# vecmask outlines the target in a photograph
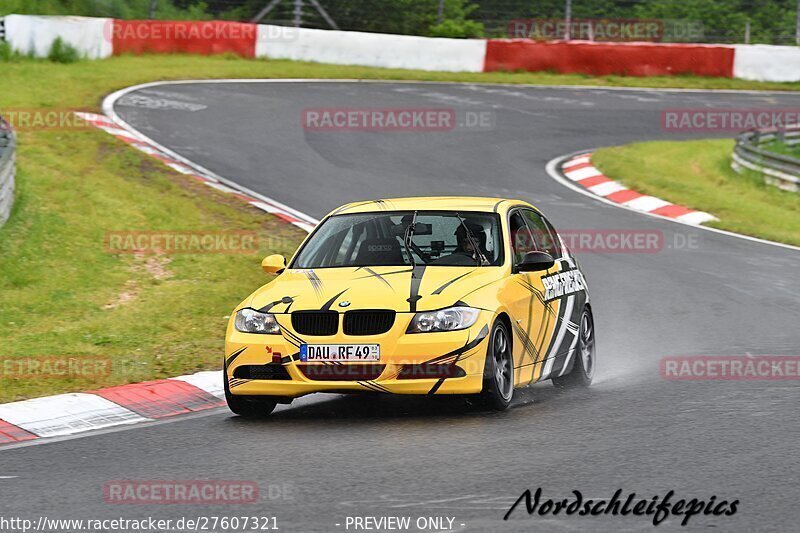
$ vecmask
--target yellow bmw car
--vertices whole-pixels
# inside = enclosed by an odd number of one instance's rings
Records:
[[[278,276],[248,297],[233,313],[227,327],[224,383],[227,402],[232,412],[245,416],[267,415],[279,404],[313,392],[413,394],[417,395],[476,394],[488,408],[503,410],[510,404],[515,388],[550,379],[559,387],[587,387],[595,371],[595,343],[593,319],[585,279],[577,263],[549,221],[533,206],[519,200],[465,197],[436,197],[375,200],[344,205],[325,217],[288,262],[278,254],[263,259],[262,269]]]

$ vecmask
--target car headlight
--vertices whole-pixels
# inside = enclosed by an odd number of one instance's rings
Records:
[[[406,333],[415,333],[453,331],[465,329],[473,325],[477,320],[480,310],[467,307],[453,307],[436,311],[420,312],[415,314]]]
[[[280,334],[280,328],[274,315],[270,313],[262,313],[252,309],[247,308],[239,310],[236,314],[234,325],[238,331],[247,333],[266,334]]]

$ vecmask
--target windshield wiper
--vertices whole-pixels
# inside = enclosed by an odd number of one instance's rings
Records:
[[[418,211],[414,211],[413,217],[410,225],[406,228],[403,240],[404,247],[409,259],[412,268],[416,268],[416,261],[415,261],[411,247],[411,240],[416,229],[416,223]]]
[[[469,240],[474,252],[474,257],[476,261],[478,266],[489,263],[482,251],[477,244],[475,240],[474,236],[459,213],[456,212],[455,215],[459,220],[466,233],[466,235]]]

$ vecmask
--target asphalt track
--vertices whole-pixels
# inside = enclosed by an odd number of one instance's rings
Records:
[[[659,375],[659,359],[671,355],[798,354],[800,335],[800,252],[743,240],[648,217],[600,203],[564,187],[545,174],[545,163],[557,156],[578,150],[647,139],[686,138],[690,134],[663,132],[659,122],[661,109],[790,107],[797,104],[797,95],[638,91],[411,83],[229,83],[172,85],[142,90],[118,102],[115,110],[145,135],[217,173],[318,218],[337,205],[358,199],[412,195],[456,194],[518,197],[535,203],[562,229],[660,230],[666,247],[657,253],[586,253],[579,257],[589,282],[598,331],[599,375],[589,392],[557,394],[548,383],[519,391],[512,410],[498,414],[473,411],[462,400],[320,396],[301,399],[265,421],[246,421],[219,410],[199,416],[0,451],[0,477],[0,492],[3,516],[172,518],[204,514],[276,516],[282,531],[344,531],[345,516],[451,516],[458,531],[645,531],[654,527],[647,517],[529,517],[520,509],[505,523],[502,515],[524,489],[542,487],[546,497],[568,497],[574,489],[594,498],[609,498],[617,488],[648,498],[672,490],[686,498],[741,500],[734,517],[694,516],[686,529],[670,518],[658,530],[781,531],[797,530],[800,422],[797,381],[717,382],[667,381]],[[493,127],[442,132],[309,132],[301,127],[302,109],[322,107],[450,108],[492,113]],[[102,484],[119,479],[247,479],[260,483],[263,503],[241,507],[109,506],[103,502]]]

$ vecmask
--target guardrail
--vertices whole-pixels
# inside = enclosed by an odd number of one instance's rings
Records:
[[[776,140],[791,147],[800,144],[800,125],[793,125],[778,128],[746,131],[738,136],[732,157],[732,168],[738,172],[745,168],[761,173],[767,183],[789,191],[800,192],[800,159],[791,156],[779,154],[761,147]]]
[[[0,117],[0,226],[2,226],[9,218],[14,199],[16,164],[16,139],[13,131],[9,123]]]

